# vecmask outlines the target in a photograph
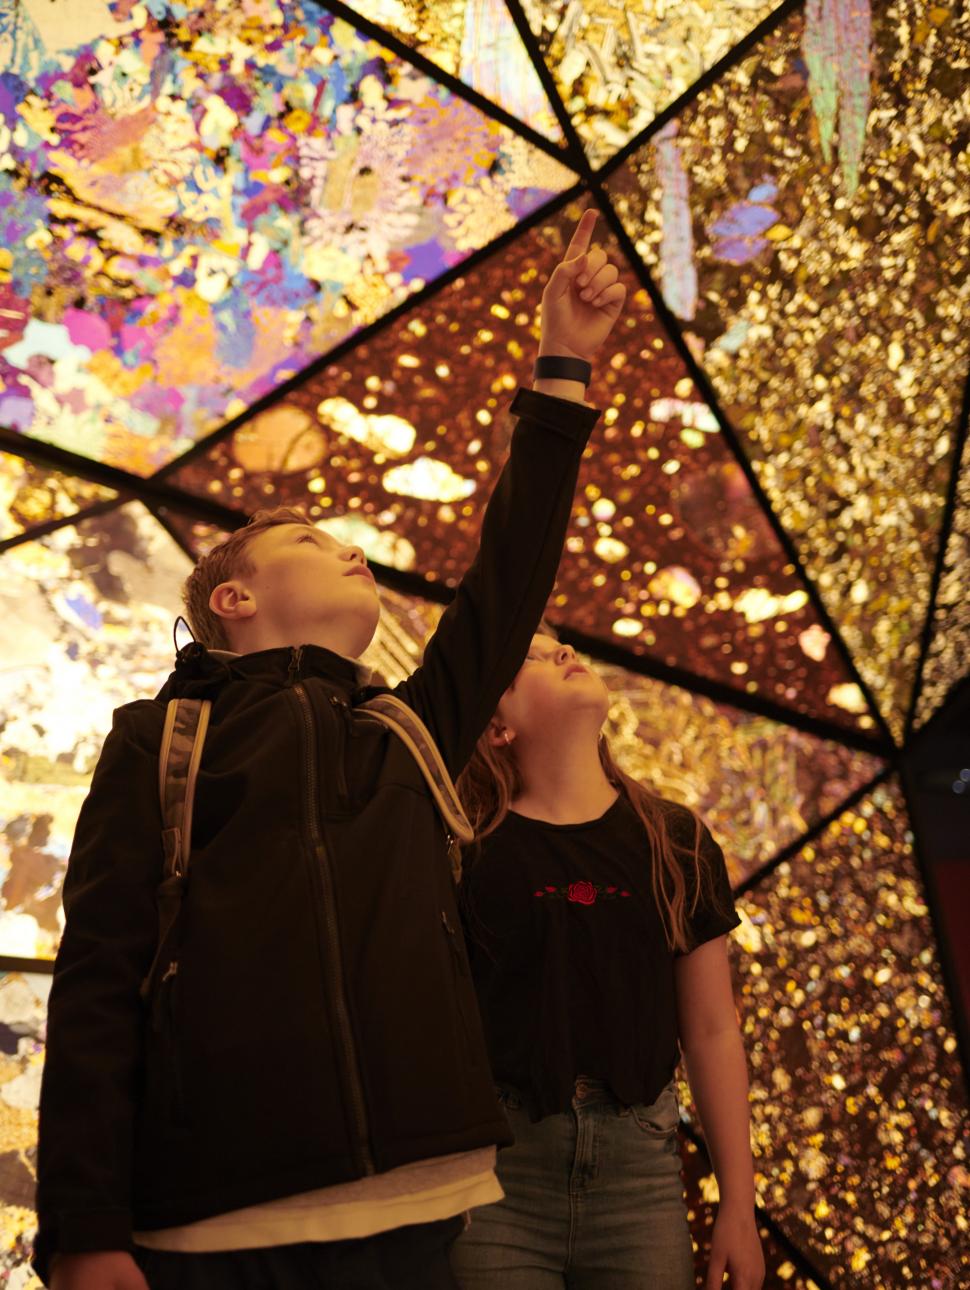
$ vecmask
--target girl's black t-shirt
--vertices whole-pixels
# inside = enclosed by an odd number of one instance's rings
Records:
[[[518,1091],[533,1121],[569,1109],[578,1075],[604,1080],[623,1104],[652,1103],[672,1077],[679,1059],[673,951],[669,948],[653,891],[648,838],[634,809],[622,794],[600,819],[584,823],[557,825],[510,813],[466,867],[459,891],[462,920],[495,1082]],[[703,825],[699,851],[711,867],[716,904],[701,897],[689,923],[695,947],[738,926],[722,850]],[[691,851],[680,859],[693,897],[694,816],[668,803],[670,836]]]

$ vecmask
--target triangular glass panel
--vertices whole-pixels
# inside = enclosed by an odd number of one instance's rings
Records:
[[[687,1210],[694,1251],[696,1285],[704,1286],[710,1264],[714,1223],[719,1211],[719,1192],[716,1177],[704,1152],[685,1134],[680,1141],[680,1152]],[[803,1275],[768,1225],[759,1222],[758,1229],[766,1270],[762,1290],[820,1290],[818,1283],[808,1276]]]
[[[0,970],[0,1102],[3,1114],[3,1135],[0,1150],[0,1230],[4,1239],[0,1248],[0,1282],[27,1290],[40,1290],[41,1284],[29,1267],[35,1233],[36,1149],[39,1095],[45,1052],[47,1002],[52,978],[45,974]]]
[[[918,1287],[953,1284],[954,1233],[960,1222],[966,1166],[958,1129],[967,1119],[966,1088],[923,885],[913,854],[909,819],[898,786],[891,780],[845,812],[822,835],[736,902],[743,923],[730,937],[740,1016],[750,1070],[752,1130],[758,1200],[832,1285],[871,1284]],[[689,1090],[681,1084],[681,1099],[689,1105]]]
[[[592,165],[600,166],[645,128],[770,14],[776,4],[769,0],[615,0],[522,0],[527,18]]]
[[[0,761],[0,847],[6,858],[6,875],[0,897],[0,954],[53,959],[62,929],[61,886],[77,817],[116,706],[155,694],[173,666],[172,625],[181,608],[178,588],[192,565],[141,503],[133,503],[18,545],[0,555],[0,621],[0,708],[5,716],[3,756]]]
[[[383,27],[443,69],[556,143],[563,142],[562,132],[537,73],[504,0],[365,0],[352,0],[355,12]]]
[[[928,10],[911,0],[900,8],[833,0],[793,15],[609,178],[609,194],[640,254],[658,272],[664,295],[739,432],[767,494],[896,735],[901,735],[915,673],[953,448],[970,335],[958,322],[970,303],[970,211],[955,187],[953,157],[964,124],[959,69],[970,55],[970,39],[946,8]]]
[[[950,687],[970,672],[970,437],[965,442],[957,485],[956,502],[946,548],[941,579],[937,591],[930,643],[924,664],[917,708],[917,725],[924,723],[943,702]]]
[[[359,328],[370,323],[575,181],[574,173],[318,5],[266,0],[256,21],[228,5],[182,6],[176,19],[153,6],[91,6],[79,20],[48,32],[49,6],[30,4],[17,12],[20,28],[0,93],[0,128],[12,169],[0,172],[0,367],[7,426],[141,475],[148,475]],[[102,30],[89,30],[100,13]]]
[[[682,689],[621,668],[591,661],[611,689],[611,706],[606,729],[619,762],[627,773],[665,796],[690,806],[706,821],[723,846],[732,885],[737,886],[878,774],[884,764],[877,758]]]
[[[873,719],[734,456],[643,291],[615,245],[605,238],[630,290],[623,318],[597,360],[588,399],[605,411],[582,465],[570,535],[550,613],[556,620],[675,665],[844,726],[869,729]],[[312,518],[338,516],[362,535],[388,535],[392,554],[383,561],[454,585],[475,554],[482,510],[507,453],[511,422],[505,411],[519,382],[530,384],[542,283],[563,251],[578,208],[572,207],[528,232],[299,387],[271,410],[255,418],[172,475],[173,484],[247,511],[273,502],[305,505]]]
[[[33,463],[15,454],[0,451],[0,542],[19,536],[37,525],[65,518],[89,506],[118,497],[113,490],[93,482]],[[3,416],[3,401],[0,395],[0,417]]]

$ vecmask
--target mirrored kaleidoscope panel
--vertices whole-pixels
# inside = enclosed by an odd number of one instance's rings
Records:
[[[116,706],[155,694],[172,667],[172,623],[179,610],[179,587],[192,565],[140,502],[7,550],[0,558],[0,710],[5,716],[0,751],[0,954],[53,959],[63,924],[61,887],[76,820]]]
[[[0,423],[145,476],[345,337],[496,236],[575,178],[569,170],[315,4],[225,0],[199,7],[170,2],[72,6],[27,0],[0,23],[0,157]]]
[[[660,793],[689,806],[701,815],[723,846],[732,886],[737,886],[878,774],[883,763],[875,757],[713,701],[701,695],[583,657],[604,678],[612,697],[606,731],[623,770]]]
[[[818,0],[796,14],[702,94],[608,181],[611,197],[640,254],[659,273],[665,297],[745,443],[774,510],[789,531],[896,735],[901,734],[917,661],[967,359],[970,291],[970,207],[955,159],[970,106],[970,33],[949,4],[929,7],[912,0]]]
[[[653,122],[655,118],[775,9],[772,0],[678,0],[675,4],[657,0],[525,0],[522,5],[591,163],[600,165]]]
[[[730,940],[751,1083],[752,1138],[759,1201],[834,1286],[953,1287],[965,1284],[970,1274],[967,1210],[970,1182],[966,1156],[967,1093],[919,873],[915,865],[904,803],[894,780],[839,817],[819,838],[736,902],[743,921]],[[680,1100],[690,1106],[689,1088],[681,1081]]]
[[[570,534],[550,612],[554,619],[676,665],[844,726],[871,729],[873,719],[736,461],[630,268],[623,266],[630,295],[623,322],[598,360],[588,399],[604,411],[582,465]],[[305,505],[313,518],[335,515],[373,559],[455,584],[475,554],[482,511],[507,454],[512,421],[505,412],[520,382],[531,383],[542,283],[562,253],[581,207],[574,205],[521,237],[301,386],[171,476],[172,483],[247,511],[278,503]],[[603,242],[623,265],[618,248],[605,236]]]
[[[117,494],[111,489],[37,465],[11,453],[0,452],[0,542],[14,538],[36,525],[67,517],[88,506],[116,498]]]
[[[719,1193],[716,1179],[705,1153],[688,1137],[680,1136],[680,1150],[687,1208],[694,1254],[696,1286],[704,1286],[711,1253],[711,1240]],[[767,1225],[759,1223],[758,1227],[766,1268],[763,1290],[821,1290],[815,1281],[801,1274]]]
[[[503,0],[352,0],[354,12],[382,26],[438,65],[537,131],[561,144],[563,135],[534,66]]]
[[[48,975],[0,971],[0,1167],[0,1282],[18,1290],[40,1290],[41,1283],[27,1268],[36,1229],[35,1205],[37,1116],[44,1051],[47,1000],[51,979]]]
[[[970,436],[965,442],[957,485],[956,505],[946,549],[942,574],[936,597],[931,640],[924,664],[917,711],[917,724],[925,722],[943,701],[950,686],[966,675],[970,664]]]

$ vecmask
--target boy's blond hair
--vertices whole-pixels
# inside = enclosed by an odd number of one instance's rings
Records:
[[[284,524],[302,524],[315,527],[300,508],[281,506],[256,511],[245,525],[201,557],[183,585],[182,596],[186,617],[196,640],[210,649],[232,649],[224,622],[208,605],[212,591],[223,582],[253,573],[255,568],[248,549],[255,537],[272,527]]]

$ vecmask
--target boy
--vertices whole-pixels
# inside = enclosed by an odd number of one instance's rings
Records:
[[[513,1140],[494,1092],[458,922],[445,836],[416,761],[398,738],[356,720],[352,709],[371,696],[355,661],[371,640],[380,614],[376,588],[359,548],[341,546],[294,512],[268,513],[205,557],[188,580],[185,603],[200,643],[182,651],[160,696],[118,708],[78,824],[64,891],[66,924],[50,997],[47,1056],[41,1096],[35,1269],[56,1290],[142,1290],[169,1286],[452,1287],[446,1254],[468,1208],[502,1198],[494,1172],[495,1148]],[[624,290],[602,249],[588,250],[596,213],[587,210],[543,294],[539,380],[511,404],[520,420],[484,518],[480,551],[426,650],[423,665],[394,691],[425,723],[454,779],[520,665],[553,586],[584,444],[599,414],[582,400],[592,358],[623,307]],[[177,969],[156,974],[148,1005],[138,995],[157,949],[160,865],[159,751],[167,701],[174,697],[211,699],[212,708],[195,795],[189,886],[179,920]]]

